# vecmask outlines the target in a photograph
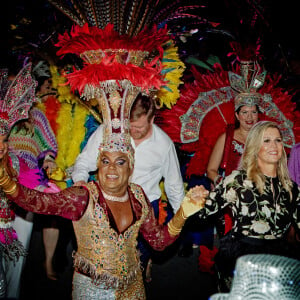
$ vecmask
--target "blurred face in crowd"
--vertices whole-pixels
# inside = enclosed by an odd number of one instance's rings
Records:
[[[258,112],[257,107],[256,105],[252,106],[248,106],[244,105],[246,106],[242,106],[239,111],[235,113],[236,117],[240,124],[240,127],[248,131],[251,129],[254,124],[258,122]]]
[[[152,132],[152,125],[154,120],[154,116],[149,122],[148,116],[144,114],[134,121],[130,121],[130,134],[132,138],[136,141],[142,141],[146,139],[151,136]]]
[[[2,159],[8,151],[8,135],[0,135],[0,159]]]

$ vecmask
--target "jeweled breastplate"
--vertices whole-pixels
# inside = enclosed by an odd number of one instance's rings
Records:
[[[98,200],[99,196],[99,191],[97,187],[94,183],[89,183],[88,187],[90,194],[90,200],[86,211],[82,218],[78,221],[73,222],[75,232],[78,244],[78,250],[74,257],[74,265],[76,270],[88,275],[93,279],[95,283],[100,282],[105,284],[107,288],[125,286],[133,279],[140,270],[140,262],[139,255],[137,251],[137,238],[140,227],[148,213],[148,207],[143,193],[140,187],[134,184],[130,184],[130,188],[137,200],[141,203],[143,212],[141,218],[134,223],[124,232],[120,234],[115,231],[110,225],[108,217],[103,209],[100,205]]]

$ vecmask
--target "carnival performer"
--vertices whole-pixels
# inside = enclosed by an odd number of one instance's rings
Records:
[[[243,152],[245,142],[248,134],[253,125],[257,123],[259,111],[258,108],[258,99],[253,98],[251,103],[251,101],[245,97],[239,99],[239,102],[235,100],[235,115],[237,122],[237,127],[230,125],[228,125],[225,132],[219,136],[210,156],[207,168],[207,177],[216,185],[221,180],[222,176],[219,169],[221,168],[225,176],[229,175],[232,171],[237,169]]]
[[[35,94],[35,90],[37,83],[31,78],[31,64],[27,64],[12,79],[8,70],[2,68],[0,76],[0,91],[1,95],[0,100],[0,159],[6,164],[6,172],[13,178],[17,178],[23,184],[30,188],[36,187],[39,183],[39,176],[36,174],[37,170],[30,169],[23,160],[18,157],[13,151],[9,151],[8,138],[11,129],[15,123],[28,117],[28,112],[33,102],[36,101]],[[0,195],[1,208],[0,211],[1,218],[0,223],[0,298],[11,298],[11,295],[18,297],[20,280],[23,263],[23,259],[26,253],[21,237],[21,242],[14,227],[15,217],[15,213],[5,194],[1,190]],[[19,265],[18,272],[14,273],[12,269]]]
[[[30,110],[27,119],[17,123],[12,129],[9,138],[9,143],[10,147],[18,157],[24,160],[29,168],[36,171],[39,176],[39,185],[34,187],[40,190],[47,192],[56,192],[60,190],[55,184],[49,181],[48,175],[55,171],[57,167],[55,161],[58,148],[55,135],[47,118],[44,112],[34,105]],[[25,212],[18,208],[16,219],[13,226],[20,236],[27,250],[28,250],[34,221],[43,227],[43,241],[45,252],[45,261],[44,265],[47,277],[52,280],[56,280],[57,278],[52,262],[54,253],[59,235],[58,224],[61,218],[50,216],[43,216],[43,218],[34,218],[33,214],[29,212]],[[51,85],[51,77],[49,71],[49,66],[47,71],[47,65],[39,63],[33,67],[33,73],[38,82],[36,93],[37,98],[41,101],[45,100],[45,96],[55,96],[56,92]],[[15,267],[13,275],[15,277],[19,276],[24,263],[19,262]],[[15,288],[10,288],[12,293],[9,297],[16,298],[18,293],[14,294],[19,289]]]
[[[214,187],[224,176],[230,175],[233,170],[238,168],[241,156],[243,152],[245,142],[248,134],[253,125],[257,123],[259,114],[259,103],[262,97],[257,91],[264,83],[265,72],[259,73],[254,72],[257,67],[257,62],[253,61],[248,61],[241,60],[241,72],[244,85],[242,91],[240,90],[234,100],[235,118],[235,125],[229,124],[226,127],[226,131],[218,137],[210,156],[207,167],[207,176],[212,182]],[[217,230],[221,236],[231,230],[232,226],[232,213],[228,207],[220,217],[220,224],[217,224]],[[236,87],[235,83],[236,79],[233,73],[229,73],[229,79],[231,82],[231,86]],[[254,81],[257,85],[253,87]],[[254,79],[259,78],[259,80]]]
[[[166,27],[157,30],[156,26],[139,31],[132,35],[132,30],[123,36],[116,30],[121,30],[122,24],[112,24],[107,24],[102,30],[94,26],[88,27],[86,23],[81,27],[75,26],[69,35],[61,36],[57,45],[61,47],[57,55],[64,55],[68,53],[73,53],[80,56],[85,62],[84,68],[67,75],[72,91],[76,89],[84,100],[97,99],[101,112],[106,105],[106,100],[114,103],[114,114],[118,113],[120,98],[131,98],[131,103],[126,106],[126,115],[139,94],[145,98],[157,98],[157,93],[166,83],[162,62],[165,45],[171,40]],[[138,157],[142,157],[143,166],[134,171],[133,177],[139,177],[151,202],[158,203],[161,193],[159,182],[164,176],[166,181],[166,189],[175,213],[178,209],[184,194],[183,184],[174,145],[167,136],[153,124],[153,116],[147,114],[147,110],[142,107],[143,112],[140,118],[133,120],[139,128],[135,129],[136,143],[137,166],[141,165]],[[73,176],[74,181],[88,180],[87,170],[83,178]],[[92,155],[87,163],[91,163],[95,166],[96,156]],[[112,115],[112,121],[116,127],[114,120]]]
[[[73,299],[145,299],[145,294],[139,260],[138,250],[136,249],[138,233],[141,233],[148,243],[157,250],[162,250],[176,239],[186,219],[203,207],[205,201],[202,196],[205,192],[202,187],[198,187],[188,193],[184,199],[177,213],[167,225],[159,225],[155,217],[150,203],[140,186],[129,182],[134,166],[134,151],[131,145],[129,134],[115,133],[110,130],[109,135],[105,135],[100,147],[98,166],[98,182],[90,182],[84,187],[71,187],[55,194],[49,194],[25,188],[12,179],[5,171],[2,160],[0,172],[0,185],[2,190],[9,195],[10,199],[25,209],[36,213],[58,215],[72,220],[78,244],[78,251],[74,256]],[[197,195],[201,193],[201,199]]]
[[[294,256],[293,246],[288,244],[285,238],[291,224],[295,224],[295,229],[298,234],[297,238],[299,242],[300,224],[300,194],[297,184],[291,181],[288,171],[286,154],[283,144],[283,135],[276,123],[269,121],[260,121],[249,131],[241,161],[241,169],[233,172],[222,180],[210,194],[206,202],[205,209],[200,212],[199,218],[214,214],[228,206],[232,212],[234,221],[232,230],[220,239],[219,251],[216,257],[216,263],[223,276],[228,277],[232,276],[235,263],[237,258],[245,254],[261,253]]]
[[[184,189],[177,156],[174,144],[171,140],[154,122],[156,108],[154,100],[147,96],[139,94],[133,104],[131,109],[130,118],[130,134],[135,150],[135,165],[132,176],[131,181],[141,186],[151,203],[154,209],[154,213],[157,219],[161,220],[161,200],[162,192],[160,186],[160,181],[164,179],[164,186],[168,200],[166,208],[166,215],[161,223],[168,222],[177,211],[184,196]],[[97,150],[101,142],[103,135],[103,128],[101,125],[91,137],[86,146],[76,160],[72,177],[76,185],[83,184],[87,181],[90,172],[94,172],[97,168]],[[151,256],[156,254],[141,237],[139,244],[139,248],[141,252],[141,258],[142,264],[145,270],[144,275],[147,282],[152,280],[151,273],[152,261]],[[160,253],[157,253],[160,257]]]

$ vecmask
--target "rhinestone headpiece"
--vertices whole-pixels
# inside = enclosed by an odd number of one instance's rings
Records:
[[[103,140],[99,148],[100,153],[104,151],[113,152],[122,152],[128,155],[130,163],[130,167],[133,167],[134,163],[134,149],[132,146],[129,130],[130,126],[129,120],[131,107],[140,90],[131,85],[129,81],[124,81],[120,87],[116,82],[110,82],[110,87],[115,86],[113,89],[101,89],[101,95],[97,97],[104,121],[103,124],[104,128],[103,135]]]
[[[4,69],[0,70],[0,134],[4,135],[9,133],[12,127],[17,121],[28,118],[28,113],[32,105],[36,100],[35,93],[35,89],[38,83],[31,77],[31,62],[22,69],[11,82],[8,78],[8,72]]]
[[[234,100],[235,104],[235,111],[242,106],[250,106],[259,105],[262,95],[256,91],[264,85],[266,75],[266,71],[261,71],[259,64],[255,61],[240,61],[240,71],[241,75],[234,73],[229,71],[229,79],[231,87],[234,90],[238,93]]]

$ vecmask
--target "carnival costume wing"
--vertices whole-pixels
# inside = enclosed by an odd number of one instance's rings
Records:
[[[179,143],[183,151],[194,153],[190,161],[186,172],[187,176],[205,174],[210,155],[218,137],[226,130],[226,126],[230,124],[234,124],[235,98],[239,93],[231,87],[229,78],[234,73],[237,81],[241,81],[241,77],[237,73],[241,71],[238,68],[231,73],[223,70],[220,65],[215,65],[213,73],[202,74],[192,67],[192,71],[195,79],[193,83],[188,83],[183,87],[180,98],[171,110],[163,110],[159,112],[158,119],[160,127],[169,134],[173,141]],[[278,123],[284,135],[284,144],[287,151],[296,143],[300,140],[300,125],[299,112],[295,110],[296,108],[295,104],[291,101],[292,97],[288,92],[277,86],[280,79],[279,75],[265,75],[264,85],[260,88],[259,92],[261,96],[259,100],[260,113],[259,120],[271,120]],[[239,83],[235,82],[235,85],[241,86],[241,82]]]
[[[21,69],[15,78],[11,82],[8,78],[8,74],[6,70],[2,70],[0,76],[1,76],[0,83],[1,88],[0,111],[0,134],[7,134],[15,123],[20,120],[28,118],[28,112],[32,105],[36,100],[35,94],[35,90],[37,83],[31,76],[31,62]]]

